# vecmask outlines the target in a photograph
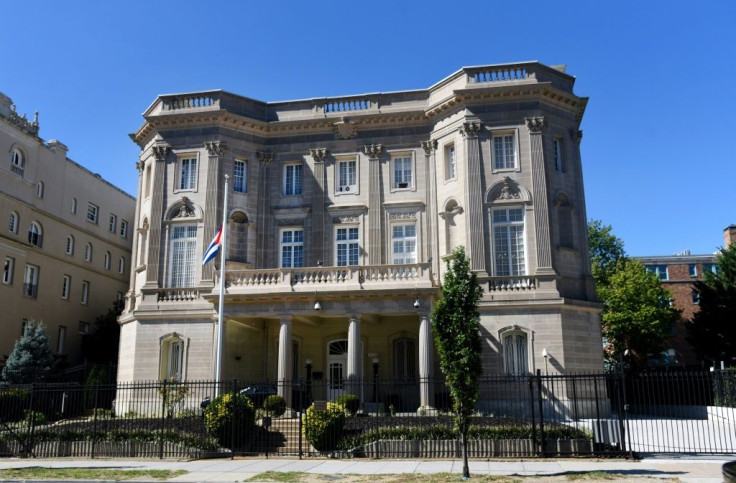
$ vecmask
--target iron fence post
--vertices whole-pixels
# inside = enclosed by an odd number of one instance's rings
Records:
[[[93,426],[92,439],[91,458],[94,459],[97,439],[97,411],[99,392],[99,381],[95,381],[95,392],[93,412]]]
[[[159,458],[163,460],[164,450],[164,430],[166,418],[166,410],[167,388],[167,379],[164,379],[161,391],[162,396],[161,419],[160,439],[159,446]]]
[[[528,379],[529,389],[529,393],[531,413],[532,437],[534,444],[537,444],[536,420],[535,415],[534,392],[534,377],[530,376]],[[541,451],[541,443],[539,443],[539,447]]]
[[[237,395],[237,379],[233,380],[232,395],[231,407],[232,411],[231,424],[231,460],[235,459],[234,458],[235,448],[235,432],[237,427],[236,422],[236,418],[238,417],[236,409],[237,407],[236,401]]]
[[[545,454],[545,450],[544,446],[545,442],[544,437],[544,415],[542,395],[542,384],[541,369],[537,369],[537,374],[536,372],[538,395],[539,400],[540,428],[540,449],[541,455],[543,458]]]
[[[29,406],[29,422],[28,435],[27,442],[23,450],[23,454],[26,456],[33,454],[32,450],[34,442],[35,422],[34,408],[35,386],[35,382],[31,382],[31,386]]]

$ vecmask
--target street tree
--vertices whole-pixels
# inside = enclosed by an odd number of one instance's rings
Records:
[[[463,478],[469,478],[467,437],[470,420],[479,396],[479,378],[482,372],[481,357],[481,344],[478,306],[482,293],[475,274],[470,269],[470,264],[463,247],[457,247],[447,261],[447,267],[442,286],[441,297],[436,304],[432,314],[434,338],[440,362],[440,368],[444,375],[452,400],[455,426],[461,436],[463,452]]]
[[[2,372],[4,381],[13,384],[20,384],[43,380],[48,373],[54,368],[54,358],[48,345],[48,340],[44,325],[40,322],[30,320],[26,323],[22,336],[17,340]]]
[[[736,366],[736,243],[725,249],[721,250],[716,259],[716,272],[705,271],[703,280],[695,283],[695,289],[699,296],[699,310],[693,317],[692,321],[687,324],[688,334],[688,339],[697,355],[702,359],[706,359],[714,364],[720,360],[731,366]]]
[[[117,363],[118,357],[120,333],[120,327],[117,320],[122,311],[123,305],[122,301],[115,301],[112,307],[108,309],[107,313],[100,315],[96,318],[94,329],[91,333],[83,336],[81,348],[83,355],[88,362],[95,364]]]
[[[626,258],[623,240],[613,234],[613,230],[611,225],[604,226],[600,220],[590,220],[588,223],[588,237],[591,266],[592,275],[597,285],[606,284],[611,273],[614,272],[619,262]]]

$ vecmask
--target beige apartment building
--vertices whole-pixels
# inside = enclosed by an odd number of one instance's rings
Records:
[[[61,365],[73,365],[82,362],[80,347],[82,335],[93,330],[96,317],[106,313],[117,299],[122,299],[127,289],[130,270],[135,202],[134,198],[67,157],[68,148],[59,141],[45,141],[39,137],[38,113],[32,122],[24,115],[18,114],[10,98],[0,93],[0,256],[4,265],[2,282],[0,286],[0,304],[3,313],[0,319],[0,352],[3,364],[13,349],[15,340],[20,337],[25,321],[32,320],[41,321],[45,324],[51,350]]]
[[[403,402],[405,410],[434,406],[432,380],[440,375],[433,345],[431,310],[439,294],[446,256],[463,244],[482,285],[481,320],[485,374],[523,375],[547,366],[550,373],[601,371],[603,366],[599,313],[589,269],[584,191],[579,145],[582,135],[580,124],[588,100],[573,93],[574,78],[562,68],[527,62],[463,68],[424,89],[268,103],[219,90],[158,96],[144,113],[144,123],[131,137],[140,146],[139,191],[135,217],[134,267],[121,327],[120,381],[163,379],[211,380],[215,373],[216,326],[219,289],[216,262],[202,266],[201,257],[222,220],[225,175],[229,175],[228,236],[222,375],[228,379],[288,382],[304,378],[307,366],[325,383],[316,399],[331,399],[350,388],[350,382],[373,377],[372,366],[380,363],[382,378],[391,378],[416,389],[414,399]],[[357,382],[363,401],[369,392]]]

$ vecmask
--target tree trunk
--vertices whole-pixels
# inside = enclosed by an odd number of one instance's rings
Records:
[[[467,421],[464,421],[461,428],[462,458],[463,456],[463,479],[466,480],[470,477],[469,471],[468,456],[468,443],[467,441],[468,425]]]

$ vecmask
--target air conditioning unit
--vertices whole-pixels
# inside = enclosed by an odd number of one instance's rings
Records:
[[[408,182],[402,182],[398,183],[398,188],[408,188],[409,186]]]

